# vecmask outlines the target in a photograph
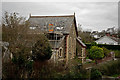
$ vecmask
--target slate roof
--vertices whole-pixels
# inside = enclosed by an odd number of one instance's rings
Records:
[[[76,38],[78,42],[82,47],[86,48],[87,46],[82,42],[80,37],[79,36]]]
[[[104,36],[97,40],[95,41],[98,41],[106,37],[116,42],[118,42],[118,39],[114,37],[108,36],[104,35],[106,36]]]
[[[66,16],[30,16],[29,20],[30,24],[30,26],[36,26],[37,28],[35,29],[38,29],[42,31],[48,31],[48,28],[49,24],[53,24],[54,30],[55,31],[60,31],[62,33],[69,33],[70,31],[70,27],[75,24],[73,24],[74,19],[74,15],[68,15]],[[55,27],[60,27],[60,30],[59,30]]]
[[[31,16],[30,14],[30,17],[28,21],[30,22],[30,27],[36,27],[36,29],[32,30],[29,31],[31,32],[35,33],[34,32],[38,33],[45,32],[43,31],[48,32],[49,26],[49,24],[52,24],[52,26],[54,29],[53,33],[54,32],[59,32],[63,34],[69,34],[70,30],[73,24],[74,26],[75,24],[75,28],[77,36],[78,36],[77,27],[76,23],[75,14],[74,15],[70,15],[58,16]],[[63,38],[59,41],[58,42],[54,41],[49,41],[52,48],[54,48],[58,49],[59,48],[61,44],[64,39],[64,35]]]
[[[119,38],[111,37],[113,36],[108,36],[108,37],[117,42],[118,42]]]

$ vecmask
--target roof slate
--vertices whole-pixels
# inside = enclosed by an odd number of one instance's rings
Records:
[[[70,31],[70,29],[73,24],[74,19],[74,15],[70,15],[68,16],[30,16],[29,20],[30,24],[30,26],[36,26],[37,28],[35,29],[39,29],[38,28],[42,31],[48,31],[49,27],[49,24],[53,24],[53,26],[52,26],[54,30],[54,31],[58,31],[62,33],[69,33]],[[59,27],[62,29],[60,30],[59,30],[55,27]]]

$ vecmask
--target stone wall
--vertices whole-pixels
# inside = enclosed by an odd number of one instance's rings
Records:
[[[69,43],[68,50],[68,59],[71,59],[75,57],[76,53],[76,34],[74,22],[73,21],[72,25],[69,35],[69,41],[68,45]]]
[[[82,54],[82,47],[77,41],[76,45],[77,51],[76,55],[79,56],[83,55]]]

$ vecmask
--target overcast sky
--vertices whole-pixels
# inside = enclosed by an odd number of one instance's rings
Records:
[[[82,25],[81,27],[84,29],[89,29],[96,30],[100,31],[114,26],[114,27],[118,27],[118,3],[116,2],[3,2],[2,5],[2,12],[7,11],[11,13],[12,12],[16,12],[20,13],[20,15],[28,18],[30,13],[33,15],[65,15],[74,14],[74,12],[75,12],[77,20],[77,23]]]

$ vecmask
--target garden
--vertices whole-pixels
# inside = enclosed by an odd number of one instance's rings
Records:
[[[101,46],[95,43],[91,43],[93,44],[89,44],[89,45],[86,52],[87,52],[87,56],[86,59],[88,59],[92,60],[85,63],[84,64],[84,68],[94,68],[99,71],[102,75],[103,76],[110,76],[114,78],[115,76],[115,78],[120,76],[120,66],[119,68],[120,64],[120,51],[118,48],[117,50],[118,46],[117,47],[115,50],[113,47],[113,50],[110,46],[109,48],[111,48],[110,50],[107,48],[109,46],[107,45],[107,47],[103,46],[103,45]]]

